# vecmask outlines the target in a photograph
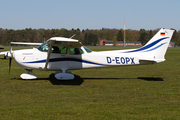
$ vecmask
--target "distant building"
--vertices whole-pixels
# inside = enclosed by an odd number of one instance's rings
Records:
[[[142,45],[141,42],[137,41],[126,41],[125,44],[127,46],[141,46]],[[112,46],[113,44],[113,40],[101,40],[100,43],[100,45]],[[118,46],[124,46],[124,41],[117,41],[116,44]]]

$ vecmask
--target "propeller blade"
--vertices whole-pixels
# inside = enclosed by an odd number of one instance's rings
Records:
[[[9,72],[10,74],[11,65],[12,57],[10,57],[9,60]]]
[[[9,50],[11,58],[10,56],[9,58],[9,74],[10,72],[12,59],[13,56],[12,55],[12,47],[10,47],[10,52]]]

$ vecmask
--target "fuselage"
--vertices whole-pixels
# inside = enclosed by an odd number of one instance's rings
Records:
[[[78,54],[71,54],[70,50],[72,49],[68,48],[66,53],[51,53],[48,65],[46,69],[45,68],[45,66],[47,58],[47,51],[45,52],[43,52],[36,48],[30,49],[21,50],[15,51],[13,52],[13,56],[18,65],[19,66],[25,69],[30,69],[47,70],[54,70],[56,71],[64,69],[69,70],[73,69],[92,68],[105,67],[109,67],[125,65],[136,65],[140,64],[139,59],[139,54],[134,54],[134,55],[130,53],[128,54],[124,52],[126,51],[121,50],[113,51],[95,52],[87,51],[85,47],[82,47],[77,49],[81,49],[82,52]]]
[[[132,65],[147,64],[151,64],[161,62],[162,62],[166,59],[164,57],[169,43],[171,39],[174,30],[162,29],[147,43],[143,47],[136,49],[119,50],[109,51],[93,52],[85,47],[77,40],[67,38],[59,37],[54,37],[45,42],[38,47],[37,48],[15,51],[13,52],[13,56],[15,60],[19,66],[25,69],[51,70],[53,70],[57,71],[62,70],[64,71],[73,69],[94,68],[102,67],[125,66]]]

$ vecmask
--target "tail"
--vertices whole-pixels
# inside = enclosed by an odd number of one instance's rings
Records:
[[[143,53],[143,58],[151,60],[156,62],[157,63],[165,61],[165,57],[164,57],[168,47],[173,34],[174,30],[166,29],[163,28],[159,30],[156,34],[143,48],[145,51],[144,55]]]
[[[130,51],[127,51],[130,53],[135,52],[141,54],[141,58],[139,58],[140,61],[144,63],[144,62],[148,62],[150,63],[154,62],[157,63],[165,61],[165,58],[164,57],[166,52],[171,39],[173,34],[174,30],[166,29],[162,28],[142,47],[138,49]]]

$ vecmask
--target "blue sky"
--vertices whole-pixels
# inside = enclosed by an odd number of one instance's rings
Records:
[[[159,28],[173,28],[180,31],[180,14],[179,16],[180,8],[180,0],[1,0],[0,5],[0,28],[7,29],[23,29],[28,28],[37,29],[41,28],[48,29],[59,29],[64,28],[69,30],[73,28],[75,29],[79,28],[80,30],[85,29],[90,29],[113,28],[120,29],[124,27],[124,20],[126,20],[126,29],[133,29],[138,30],[142,28],[148,30],[152,29],[153,30]]]

